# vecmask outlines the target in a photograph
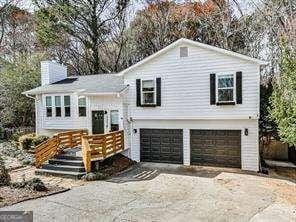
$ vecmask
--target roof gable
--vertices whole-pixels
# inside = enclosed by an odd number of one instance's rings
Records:
[[[159,56],[180,45],[184,44],[188,44],[193,46],[194,47],[198,47],[216,52],[222,54],[237,58],[243,60],[247,61],[252,62],[259,65],[266,65],[269,63],[268,62],[254,58],[238,53],[220,48],[198,42],[191,40],[183,38],[181,38],[166,47],[151,55],[142,60],[135,64],[120,72],[118,74],[123,75],[132,70],[142,65]]]

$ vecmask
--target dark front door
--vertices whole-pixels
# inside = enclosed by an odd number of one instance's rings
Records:
[[[104,111],[102,110],[100,111],[92,111],[92,133],[95,134],[103,134],[104,132]]]
[[[195,164],[219,166],[236,167],[241,167],[241,130],[190,130],[191,164]]]
[[[141,161],[148,162],[174,163],[183,164],[183,131],[180,129],[140,129],[140,157]]]

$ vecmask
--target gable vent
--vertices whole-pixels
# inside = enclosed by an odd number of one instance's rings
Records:
[[[188,57],[188,47],[180,47],[180,55],[181,59],[183,57]]]

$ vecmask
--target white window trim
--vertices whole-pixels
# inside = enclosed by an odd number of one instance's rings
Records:
[[[156,89],[157,91],[156,86],[156,79],[141,79],[141,104],[144,105],[156,105],[156,93],[157,95]],[[154,94],[154,103],[144,103],[143,100],[144,102],[143,97],[143,81],[154,81],[154,91],[152,91],[146,92],[148,93],[150,92],[151,93],[153,92]]]
[[[49,95],[46,95],[45,98],[45,117],[48,118],[53,118],[54,116],[54,109],[53,106],[54,108],[53,103],[53,97]],[[52,109],[51,113],[52,115],[51,116],[47,116],[47,108],[51,108]],[[47,104],[47,100],[46,102],[47,97],[50,97],[51,101],[51,106],[48,106]]]
[[[117,112],[118,117],[118,128],[120,124],[119,123],[120,123],[119,110],[120,109],[111,109],[109,113],[110,117],[110,123],[108,124],[110,128],[111,131],[112,120],[112,116],[111,113],[115,111]]]
[[[78,113],[78,117],[80,118],[84,118],[88,116],[88,111],[87,113],[88,107],[88,101],[86,96],[78,96],[77,103],[78,101],[77,107],[78,105],[78,111],[77,109]],[[85,107],[86,109],[86,115],[84,116],[80,116],[79,113],[79,108],[81,107]],[[81,98],[85,98],[85,106],[80,106],[79,103],[79,99]]]
[[[235,104],[236,98],[236,73],[218,73],[220,74],[216,74],[216,84],[215,82],[216,86],[216,93],[217,103],[225,103],[234,102]],[[233,75],[233,87],[218,88],[218,84],[219,76],[224,76],[227,75]],[[233,88],[233,100],[231,101],[219,101],[218,90],[221,89],[230,89]]]
[[[62,96],[58,95],[53,96],[51,97],[54,98],[54,111],[55,113],[54,117],[61,118],[62,116]],[[60,107],[61,109],[61,116],[57,116],[56,113],[56,107]],[[60,97],[60,106],[57,106],[56,103],[55,97],[56,99],[56,97]]]
[[[63,95],[63,104],[64,116],[65,118],[69,118],[72,117],[72,110],[71,103],[72,105],[71,97],[72,99],[71,95],[65,94],[67,95]],[[68,96],[69,96],[70,100],[70,105],[65,105],[65,97]],[[66,115],[65,109],[66,107],[70,107],[70,116],[66,116],[65,113]]]

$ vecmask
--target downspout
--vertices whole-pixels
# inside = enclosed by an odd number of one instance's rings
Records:
[[[130,125],[130,150],[129,148],[130,155],[129,155],[131,159],[131,150],[133,147],[133,121],[134,121],[132,117],[130,117],[131,112],[130,107],[130,105],[128,105],[128,114],[127,121]]]
[[[131,146],[129,150],[130,150],[130,157],[132,160],[131,153],[131,149],[134,149],[132,148],[133,146],[133,119],[131,118],[129,119],[130,125],[130,138],[131,142],[130,140]]]
[[[25,94],[25,96],[29,98],[34,99],[35,111],[35,132],[37,136],[37,123],[38,125],[37,120],[37,108],[36,97],[32,96],[28,95],[30,94]]]

